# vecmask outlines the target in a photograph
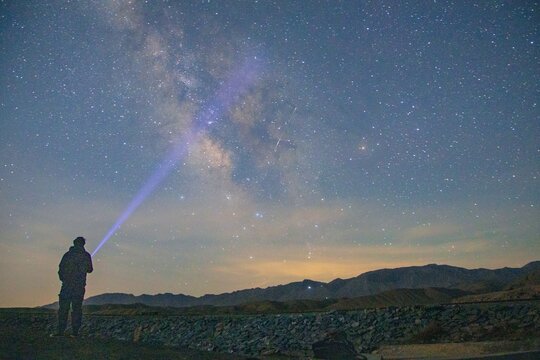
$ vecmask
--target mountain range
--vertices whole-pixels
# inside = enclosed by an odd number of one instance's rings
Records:
[[[416,266],[370,271],[349,279],[336,279],[327,283],[309,280],[264,288],[253,288],[215,295],[207,295],[196,297],[187,295],[166,293],[153,295],[144,294],[139,296],[123,293],[107,293],[87,298],[84,305],[122,304],[142,304],[151,306],[170,307],[186,307],[210,305],[217,306],[230,306],[261,301],[274,301],[283,302],[299,300],[316,300],[354,298],[382,293],[388,291],[400,289],[415,289],[438,288],[454,289],[471,294],[480,294],[503,290],[514,283],[518,283],[532,274],[537,274],[540,270],[540,261],[534,261],[520,268],[482,269],[469,269],[446,265],[431,264],[423,266]],[[57,302],[44,306],[50,308],[57,307]]]

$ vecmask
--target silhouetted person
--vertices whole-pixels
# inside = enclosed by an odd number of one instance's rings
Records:
[[[86,274],[93,271],[91,256],[84,248],[85,240],[83,237],[77,237],[73,242],[74,245],[64,255],[59,265],[59,269],[58,274],[62,284],[61,290],[59,296],[58,325],[58,330],[55,335],[59,336],[63,335],[67,325],[68,314],[71,306],[72,311],[71,318],[73,335],[78,337],[78,332],[81,325],[82,317],[82,304],[85,292],[86,278]]]

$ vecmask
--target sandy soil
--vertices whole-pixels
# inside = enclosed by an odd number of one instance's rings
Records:
[[[503,341],[499,342],[481,342],[459,343],[429,344],[391,345],[381,347],[376,353],[380,355],[385,359],[433,359],[437,358],[442,359],[448,359],[471,358],[489,355],[507,353],[521,352],[535,350],[540,350],[540,339],[528,341],[507,342]]]

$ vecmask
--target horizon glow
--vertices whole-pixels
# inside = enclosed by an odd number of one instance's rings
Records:
[[[180,160],[184,157],[191,144],[197,141],[198,136],[221,117],[255,82],[257,75],[260,73],[262,62],[255,56],[245,60],[243,64],[239,68],[232,72],[228,80],[221,85],[213,100],[203,107],[194,120],[191,128],[174,142],[175,144],[163,160],[137,193],[105,235],[91,254],[93,258],[98,252],[142,203],[149,197],[176,166]]]

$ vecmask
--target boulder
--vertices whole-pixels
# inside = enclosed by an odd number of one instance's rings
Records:
[[[312,344],[312,349],[315,359],[338,360],[357,360],[365,358],[357,353],[354,346],[347,338],[345,332],[341,331],[335,331],[327,334],[324,339],[316,342]]]

